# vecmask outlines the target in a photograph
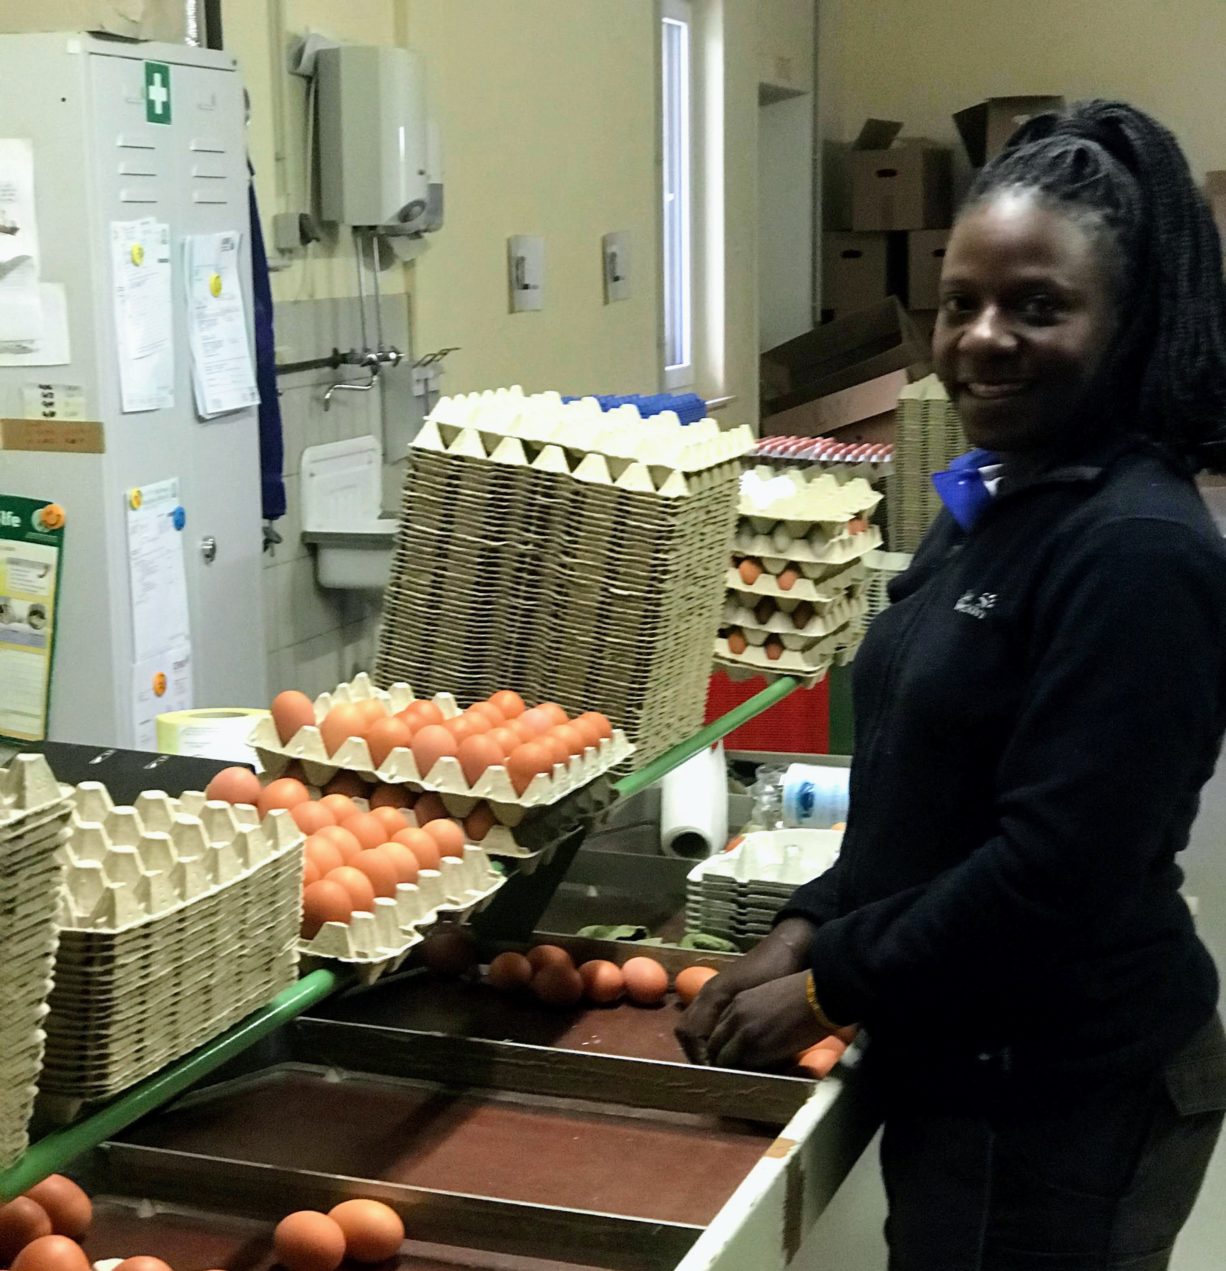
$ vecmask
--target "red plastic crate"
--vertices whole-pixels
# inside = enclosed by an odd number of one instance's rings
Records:
[[[829,693],[828,682],[824,680],[811,689],[797,689],[754,719],[736,730],[725,739],[726,749],[776,753],[829,754]],[[768,684],[764,677],[735,681],[722,672],[716,672],[710,679],[706,721],[713,722],[758,693]]]

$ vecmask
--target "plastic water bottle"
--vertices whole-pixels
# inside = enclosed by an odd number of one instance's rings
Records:
[[[787,769],[780,765],[762,765],[757,769],[756,780],[748,791],[753,798],[753,805],[750,822],[752,828],[763,830],[774,830],[784,828],[783,809],[783,797],[784,779]]]
[[[848,818],[850,768],[819,765],[793,764],[785,771],[782,782],[782,820],[786,827],[828,828]]]

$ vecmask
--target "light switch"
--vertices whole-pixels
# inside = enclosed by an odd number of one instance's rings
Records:
[[[543,309],[544,263],[544,239],[538,236],[516,235],[508,238],[508,256],[511,312],[536,311]]]
[[[630,250],[629,233],[625,231],[606,233],[603,238],[603,253],[605,301],[607,303],[628,299],[630,295]]]

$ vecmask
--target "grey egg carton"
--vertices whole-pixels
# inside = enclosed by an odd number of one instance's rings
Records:
[[[881,546],[883,540],[880,527],[873,525],[854,533],[843,525],[828,534],[816,529],[804,536],[793,535],[785,526],[778,526],[770,533],[758,531],[748,520],[741,519],[734,540],[734,552],[740,556],[753,556],[761,559],[768,572],[777,573],[791,562],[811,577],[806,567],[839,565],[860,558]]]

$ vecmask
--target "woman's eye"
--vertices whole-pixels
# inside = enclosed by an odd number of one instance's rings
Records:
[[[974,304],[970,297],[956,293],[945,296],[942,302],[942,308],[948,316],[964,318],[974,310]]]
[[[1059,312],[1059,303],[1054,297],[1044,294],[1037,294],[1027,298],[1021,305],[1021,312],[1026,318],[1041,321],[1050,321],[1055,319]]]

